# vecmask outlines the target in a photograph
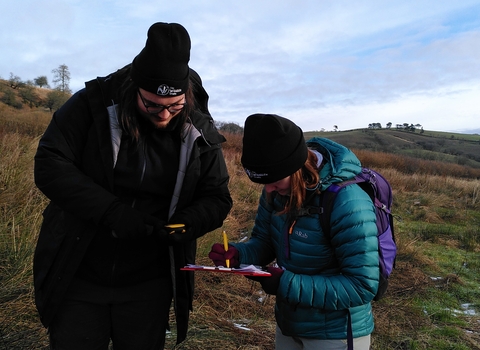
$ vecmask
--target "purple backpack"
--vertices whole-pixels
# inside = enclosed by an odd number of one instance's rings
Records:
[[[393,199],[392,190],[390,184],[382,175],[371,169],[367,168],[362,168],[362,172],[357,175],[353,178],[340,183],[336,183],[329,186],[326,191],[322,192],[320,202],[323,209],[323,213],[319,215],[322,229],[329,236],[331,235],[330,228],[330,217],[335,197],[341,188],[354,183],[358,184],[364,191],[368,193],[374,204],[376,213],[376,223],[378,231],[377,235],[379,252],[380,278],[379,288],[374,300],[378,300],[382,298],[386,291],[388,284],[388,278],[394,268],[397,249],[394,236],[393,217],[391,213],[391,208]]]

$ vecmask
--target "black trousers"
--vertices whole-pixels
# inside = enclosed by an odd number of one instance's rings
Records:
[[[85,281],[75,280],[68,292],[67,296],[49,329],[50,335],[50,345],[52,350],[107,350],[111,339],[114,350],[153,350],[164,349],[166,331],[168,326],[169,313],[172,299],[172,287],[170,279],[149,281],[139,285],[119,288],[112,288],[94,285]]]

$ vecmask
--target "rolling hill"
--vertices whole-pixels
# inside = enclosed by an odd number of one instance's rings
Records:
[[[355,130],[332,132],[305,132],[305,138],[308,139],[315,136],[325,137],[342,144],[351,149],[358,149],[398,154],[426,160],[432,160],[457,164],[467,166],[474,168],[480,168],[480,135],[464,134],[432,131],[414,132],[397,129],[355,129]]]

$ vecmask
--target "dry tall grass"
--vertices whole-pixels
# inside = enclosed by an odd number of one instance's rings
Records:
[[[39,323],[33,303],[32,268],[32,259],[36,238],[41,222],[41,214],[46,204],[46,200],[35,187],[33,181],[33,156],[38,142],[38,138],[44,130],[50,115],[41,111],[33,113],[20,113],[1,104],[0,109],[0,278],[1,282],[0,291],[0,349],[15,349],[40,348],[45,345],[45,331]]]
[[[408,334],[415,334],[422,326],[431,326],[422,314],[418,314],[413,306],[415,299],[424,297],[425,289],[432,284],[427,275],[421,270],[422,266],[434,264],[425,255],[419,243],[419,239],[406,223],[420,215],[422,221],[443,224],[446,220],[451,221],[451,217],[442,219],[437,213],[440,208],[448,208],[456,216],[456,224],[464,224],[469,211],[478,211],[479,181],[463,178],[465,171],[454,166],[447,172],[449,176],[438,174],[443,165],[432,162],[420,162],[415,167],[422,170],[418,173],[413,172],[411,164],[415,163],[408,157],[391,156],[385,153],[356,151],[363,164],[379,171],[390,181],[394,189],[394,212],[396,216],[397,238],[399,257],[395,271],[390,283],[388,300],[374,303],[374,310],[376,321],[376,330],[373,336],[372,349],[380,350],[389,349],[405,349],[409,341]],[[192,314],[192,336],[179,349],[217,349],[220,343],[222,349],[273,349],[275,322],[273,316],[274,297],[263,299],[258,285],[242,278],[234,277],[222,278],[208,274],[196,273],[197,292],[194,307],[201,309]],[[234,207],[224,226],[234,239],[241,239],[244,232],[252,227],[261,187],[250,182],[245,175],[240,163],[241,145],[241,135],[226,135],[227,141],[224,152],[231,177],[230,189],[234,200]],[[212,264],[206,256],[212,243],[220,241],[220,231],[205,236],[200,241],[198,258],[200,263]],[[243,331],[235,327],[234,322],[243,319],[250,331]],[[475,230],[475,246],[478,250],[478,230]]]
[[[478,229],[472,228],[471,214],[479,211],[479,181],[465,178],[465,170],[450,165],[443,169],[442,165],[423,161],[416,164],[409,158],[357,150],[357,154],[363,163],[383,173],[395,189],[394,213],[404,219],[396,222],[399,257],[386,301],[374,303],[374,311],[377,322],[373,340],[373,349],[405,349],[409,343],[401,340],[430,324],[410,307],[430,282],[420,268],[431,263],[422,250],[419,236],[411,224],[416,221],[440,226],[457,225],[458,229],[471,232],[471,249],[478,249]],[[45,331],[40,325],[33,303],[31,267],[32,255],[41,219],[41,213],[47,202],[34,186],[32,173],[33,157],[38,140],[50,117],[49,113],[37,112],[29,114],[0,107],[0,349],[43,349],[47,344]],[[188,339],[177,348],[182,349],[273,349],[275,326],[273,314],[274,297],[265,297],[257,284],[239,276],[221,276],[205,273],[197,273],[194,305]],[[261,187],[250,182],[244,174],[240,161],[241,135],[227,135],[224,153],[231,179],[230,188],[234,201],[234,207],[222,228],[228,232],[231,240],[240,240],[252,226]],[[207,257],[211,245],[221,240],[220,229],[199,239],[198,262],[202,264],[212,264]],[[168,339],[168,347],[173,348],[175,338],[173,333]]]

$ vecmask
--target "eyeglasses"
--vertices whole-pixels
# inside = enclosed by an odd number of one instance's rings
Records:
[[[187,103],[175,103],[170,105],[166,105],[156,104],[149,101],[148,104],[145,100],[143,96],[140,91],[141,90],[137,90],[138,93],[147,112],[151,114],[156,114],[160,113],[164,110],[167,109],[171,114],[175,114],[181,111]]]

